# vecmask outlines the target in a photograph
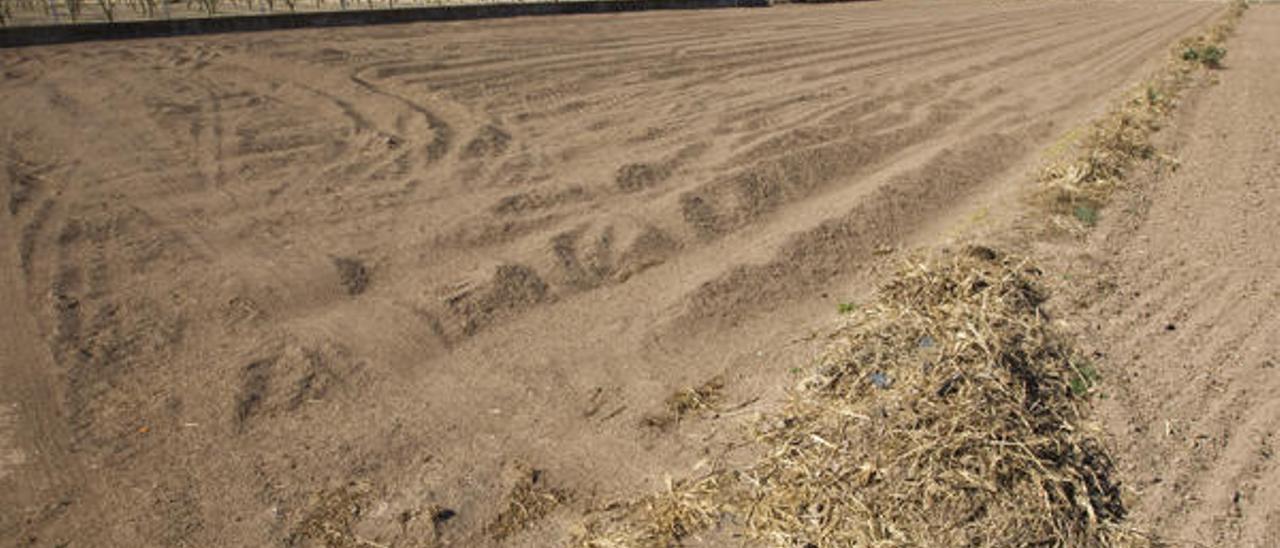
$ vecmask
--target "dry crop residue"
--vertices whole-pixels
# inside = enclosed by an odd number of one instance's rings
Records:
[[[1040,271],[1024,260],[974,246],[955,256],[908,264],[879,291],[875,300],[853,314],[785,410],[766,420],[759,437],[760,460],[746,467],[718,471],[593,517],[581,544],[591,547],[673,545],[712,526],[743,530],[760,540],[787,546],[866,546],[882,544],[917,546],[1006,546],[1036,544],[1068,546],[1143,545],[1146,540],[1123,525],[1125,511],[1113,466],[1096,428],[1087,421],[1087,396],[1094,380],[1093,365],[1077,354],[1041,308],[1045,298],[1039,283]]]

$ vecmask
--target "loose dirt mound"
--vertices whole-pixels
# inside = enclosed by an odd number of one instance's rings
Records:
[[[588,546],[645,546],[670,544],[730,516],[728,524],[744,526],[753,536],[782,546],[1010,546],[1033,545],[1088,546],[1144,543],[1143,539],[1121,527],[1124,509],[1111,461],[1084,415],[1096,374],[1091,365],[1073,352],[1045,315],[1038,270],[1024,261],[978,246],[941,262],[912,263],[883,287],[875,301],[855,312],[782,415],[768,420],[760,438],[762,459],[749,468],[724,472],[631,505],[620,521],[599,520],[583,543]]]

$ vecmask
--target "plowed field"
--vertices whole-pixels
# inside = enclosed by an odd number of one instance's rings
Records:
[[[1025,186],[1041,153],[1161,61],[1170,44],[1224,9],[1206,2],[903,2],[535,18],[97,43],[0,51],[0,182],[7,199],[0,223],[0,529],[6,542],[83,546],[245,546],[368,541],[383,545],[547,545],[565,540],[582,511],[627,493],[650,489],[725,452],[740,419],[779,393],[818,344],[808,336],[836,315],[837,303],[857,299],[899,248],[945,241],[951,228],[1002,214],[996,205]],[[665,401],[675,391],[712,381],[723,385],[721,414],[672,415]]]

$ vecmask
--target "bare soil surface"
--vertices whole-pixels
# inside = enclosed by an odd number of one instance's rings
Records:
[[[839,302],[858,300],[896,249],[945,241],[956,227],[985,221],[993,205],[1020,193],[1042,150],[1160,62],[1169,44],[1222,11],[1213,3],[902,2],[522,19],[43,47],[0,51],[0,180],[6,207],[0,216],[0,373],[0,532],[5,542],[40,546],[545,545],[564,542],[583,511],[687,473],[726,453],[749,412],[774,399],[819,347]],[[1190,262],[1147,261],[1151,315],[1131,318],[1135,336],[1156,323],[1177,323],[1124,344],[1204,337],[1219,308],[1178,307],[1184,291],[1220,290],[1220,309],[1257,311],[1248,343],[1264,350],[1275,290],[1256,254],[1234,246],[1236,230],[1252,230],[1260,246],[1276,219],[1236,212],[1244,193],[1209,202],[1225,224],[1191,224],[1182,210],[1153,211],[1146,230],[1173,250],[1185,245],[1161,218],[1195,232],[1207,251]],[[1164,384],[1189,399],[1163,399],[1140,379],[1133,382],[1135,425],[1167,409],[1181,414],[1177,439],[1151,436],[1149,443],[1219,444],[1221,455],[1249,455],[1255,439],[1233,415],[1238,397],[1268,405],[1262,354],[1243,355],[1212,379]],[[1204,118],[1203,167],[1189,162],[1179,177],[1219,171],[1215,150],[1258,160],[1276,125],[1252,117],[1248,148],[1215,141],[1217,115]],[[1223,75],[1223,89],[1262,102],[1266,55],[1257,47]],[[683,387],[718,386],[721,413],[682,413],[666,400]],[[1229,184],[1265,193],[1264,173],[1250,171]],[[1187,467],[1184,480],[1215,497],[1225,491]],[[1243,33],[1265,36],[1269,28],[1249,15]],[[1198,401],[1221,402],[1219,411],[1190,409]],[[1262,481],[1244,497],[1271,496]],[[1258,514],[1247,532],[1277,520]],[[1181,528],[1195,523],[1154,509]],[[1193,184],[1184,193],[1227,190]]]
[[[1194,92],[1183,108],[1164,146],[1181,161],[1179,170],[1149,174],[1108,213],[1097,243],[1079,269],[1105,272],[1109,283],[1092,294],[1108,296],[1089,305],[1089,339],[1101,360],[1105,398],[1098,407],[1117,445],[1116,457],[1130,486],[1134,524],[1188,546],[1280,546],[1280,458],[1276,455],[1280,425],[1280,233],[1280,106],[1280,72],[1280,5],[1256,5],[1247,12],[1228,48],[1227,68],[1215,74],[1219,83]]]

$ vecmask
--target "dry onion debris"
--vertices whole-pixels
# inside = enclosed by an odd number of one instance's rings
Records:
[[[859,308],[837,333],[832,345],[778,416],[765,420],[757,438],[761,457],[751,465],[669,485],[667,490],[592,516],[579,542],[585,547],[675,546],[703,531],[716,527],[719,534],[742,535],[768,546],[1089,546],[1150,545],[1152,541],[1124,526],[1125,510],[1109,456],[1087,417],[1089,392],[1076,389],[1085,364],[1045,315],[1038,271],[1025,260],[980,246],[911,265],[882,287],[874,303]]]

